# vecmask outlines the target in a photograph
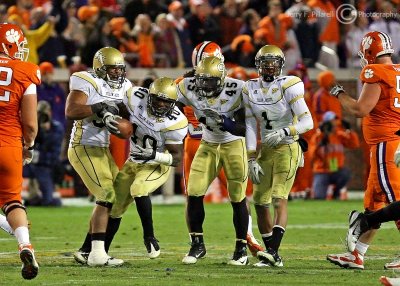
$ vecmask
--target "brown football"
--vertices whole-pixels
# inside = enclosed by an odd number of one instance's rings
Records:
[[[132,123],[129,121],[123,118],[119,119],[117,119],[118,123],[118,128],[120,132],[119,134],[116,134],[119,138],[126,139],[130,138],[134,132]]]

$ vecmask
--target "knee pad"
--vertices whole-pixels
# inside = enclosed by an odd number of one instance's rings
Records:
[[[17,208],[23,209],[26,213],[26,210],[25,206],[22,205],[22,202],[18,201],[14,200],[16,201],[11,201],[5,204],[2,208],[2,210],[6,217],[11,211]]]
[[[255,204],[257,203],[253,204],[257,207],[261,207],[269,209],[271,204]]]
[[[96,204],[100,206],[102,206],[110,210],[112,209],[113,204],[109,202],[100,201],[96,201]]]
[[[369,224],[369,228],[372,229],[379,229],[381,227],[381,223],[376,223],[378,224],[370,225]],[[374,212],[367,209],[364,211],[364,214],[369,214]]]

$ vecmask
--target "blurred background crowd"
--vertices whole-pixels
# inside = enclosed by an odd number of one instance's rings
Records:
[[[192,49],[202,41],[213,41],[221,46],[230,76],[244,80],[257,77],[257,73],[248,71],[254,67],[254,59],[258,49],[266,44],[276,45],[284,51],[286,59],[285,72],[298,76],[304,81],[306,89],[306,99],[313,116],[315,129],[305,135],[310,145],[305,167],[299,169],[300,174],[293,188],[293,197],[311,197],[319,199],[347,199],[346,186],[352,174],[345,166],[345,148],[353,149],[361,147],[360,154],[368,155],[366,145],[361,139],[358,122],[346,122],[337,99],[329,96],[327,88],[335,79],[334,71],[340,68],[359,68],[358,46],[364,34],[371,30],[379,30],[391,36],[395,50],[393,58],[396,63],[399,58],[400,24],[399,14],[400,0],[376,0],[343,1],[333,0],[186,0],[180,1],[152,0],[2,0],[0,6],[0,22],[10,22],[21,26],[27,38],[30,52],[28,61],[38,64],[42,73],[42,84],[38,90],[41,116],[37,162],[24,170],[25,177],[29,178],[30,200],[31,205],[61,205],[60,200],[54,197],[55,185],[64,190],[63,195],[88,195],[64,162],[61,145],[68,137],[64,132],[68,129],[64,114],[68,85],[53,80],[55,68],[68,69],[70,73],[90,68],[96,51],[105,46],[112,46],[124,53],[128,68],[192,68]],[[307,68],[315,68],[321,70],[314,82],[310,81]],[[151,74],[138,84],[148,87],[157,74]],[[75,191],[69,192],[73,183]]]

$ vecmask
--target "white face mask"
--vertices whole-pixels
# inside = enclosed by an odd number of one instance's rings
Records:
[[[364,68],[368,63],[368,62],[365,58],[363,53],[360,51],[359,50],[358,55],[360,58],[360,64],[361,68]]]

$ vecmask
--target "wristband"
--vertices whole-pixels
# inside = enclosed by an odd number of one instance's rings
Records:
[[[173,159],[172,155],[170,153],[166,153],[156,152],[154,160],[155,161],[161,164],[170,166],[172,165]]]
[[[103,105],[100,101],[99,103],[96,103],[90,106],[93,114],[97,114],[99,112],[103,109]]]

